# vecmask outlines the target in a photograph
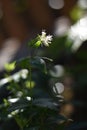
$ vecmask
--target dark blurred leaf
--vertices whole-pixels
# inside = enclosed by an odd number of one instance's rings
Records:
[[[29,101],[28,101],[25,99],[21,99],[17,102],[16,103],[12,103],[12,104],[8,109],[9,112],[11,112],[18,109],[23,109],[29,106]]]
[[[40,98],[42,99],[38,98],[40,99],[35,99],[33,102],[34,105],[47,108],[57,110],[58,103],[57,105],[55,102],[54,103],[52,99],[46,98]]]
[[[38,57],[33,57],[35,58],[32,58],[31,62],[31,66],[34,68],[38,69],[43,72],[46,73],[47,73],[46,67],[46,63],[45,62],[42,58]]]
[[[29,68],[30,64],[30,58],[28,57],[24,58],[23,58],[18,61],[17,60],[16,66],[18,67],[25,68]]]
[[[37,57],[33,57],[35,58],[29,57],[25,58],[24,58],[18,61],[17,60],[16,66],[19,67],[24,68],[28,68],[28,70],[30,66],[33,70],[33,68],[39,69],[39,70],[44,72],[47,73],[45,60],[41,59],[43,58]]]
[[[68,121],[68,118],[67,118],[63,116],[58,114],[59,115],[50,116],[50,118],[48,118],[48,123],[50,124],[54,124],[54,123],[58,125],[61,124],[63,124]]]

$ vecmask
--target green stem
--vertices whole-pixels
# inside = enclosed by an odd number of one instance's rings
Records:
[[[30,90],[31,88],[31,80],[32,78],[31,67],[29,67],[30,74],[29,78],[30,76]]]
[[[33,94],[32,91],[32,70],[30,65],[29,70],[29,74],[30,86],[30,96],[31,98]]]
[[[23,130],[24,127],[22,121],[21,123],[22,119],[21,119],[17,116],[14,117],[14,118],[16,122],[20,128],[20,130]]]

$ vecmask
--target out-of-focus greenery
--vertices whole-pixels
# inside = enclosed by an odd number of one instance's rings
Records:
[[[69,122],[68,118],[59,114],[60,108],[63,101],[63,97],[59,94],[58,90],[56,87],[55,83],[57,83],[57,76],[56,78],[52,76],[49,72],[51,69],[52,60],[46,57],[30,56],[6,65],[5,67],[7,71],[7,73],[6,78],[1,80],[0,83],[0,92],[2,93],[1,98],[2,99],[0,105],[0,129],[9,130],[9,129],[28,130],[41,130],[39,129],[46,130],[58,130],[56,129],[63,130],[64,128],[66,123]],[[13,70],[18,69],[16,68],[20,68],[20,71],[16,72],[12,75],[11,74]],[[37,47],[36,41],[33,40],[33,45],[34,43]],[[2,92],[6,92],[6,94],[4,93]]]
[[[65,73],[67,73],[71,74],[74,80],[74,84],[71,87],[74,93],[73,94],[73,98],[71,102],[73,104],[74,108],[75,109],[73,114],[72,119],[74,119],[73,123],[67,128],[64,129],[67,130],[83,130],[87,129],[87,116],[86,112],[87,108],[87,98],[86,94],[87,90],[87,55],[87,38],[83,39],[81,39],[82,33],[84,36],[85,32],[86,31],[82,31],[84,26],[86,28],[85,24],[86,20],[84,20],[83,26],[81,26],[82,29],[80,33],[78,30],[79,35],[80,36],[76,36],[73,40],[69,39],[69,33],[64,34],[61,36],[55,37],[53,41],[53,47],[52,45],[48,48],[47,49],[45,54],[53,58],[54,62],[56,65],[58,64],[63,66],[65,70]],[[80,20],[81,20],[87,16],[87,8],[82,8],[77,5],[75,5],[75,7],[71,10],[70,15],[70,17],[72,21],[72,26],[70,26],[69,30],[73,28],[72,27],[78,23],[79,27],[78,29],[80,28]],[[78,43],[77,42],[77,46],[79,42],[81,42],[80,46],[74,52],[72,49],[73,43],[74,45],[78,37],[78,39],[80,39]],[[81,36],[80,34],[81,32]],[[76,30],[77,32],[77,29]],[[73,38],[73,35],[72,36]]]
[[[48,55],[49,58],[36,56],[37,57],[29,57],[22,59],[19,61],[15,62],[16,68],[14,69],[20,69],[24,70],[25,75],[20,71],[18,72],[16,76],[11,76],[10,67],[12,72],[12,70],[14,67],[14,61],[11,65],[6,65],[8,76],[6,75],[8,79],[9,82],[1,86],[0,89],[0,130],[18,129],[19,130],[41,130],[39,129],[46,130],[82,130],[87,128],[87,116],[86,112],[87,108],[87,102],[86,104],[87,98],[86,94],[87,86],[87,53],[86,49],[87,47],[87,41],[82,41],[82,44],[77,51],[73,52],[72,50],[72,46],[74,42],[73,40],[68,39],[68,34],[60,37],[56,37],[54,38],[50,47],[45,49],[45,54],[42,55],[46,56]],[[74,98],[73,98],[71,103],[73,104],[75,108],[75,112],[71,118],[75,120],[70,124],[72,125],[68,124],[69,122],[68,118],[59,114],[59,113],[62,103],[59,101],[63,100],[61,95],[59,94],[57,89],[55,88],[56,92],[53,91],[53,86],[54,88],[56,82],[59,81],[59,77],[54,77],[49,73],[53,65],[54,64],[58,64],[63,66],[65,70],[65,72],[71,74],[74,79],[73,92],[74,90]],[[77,6],[75,6],[70,14],[70,18],[71,18],[73,23],[76,23],[79,19],[85,15],[87,10],[83,10],[83,9]],[[22,1],[18,0],[16,4],[16,11],[19,12],[25,11],[26,8],[23,0]],[[13,103],[11,99],[17,100]],[[52,63],[51,59],[48,59],[52,58],[54,62]]]

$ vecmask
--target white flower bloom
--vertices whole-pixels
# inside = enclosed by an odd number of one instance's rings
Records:
[[[52,35],[47,35],[46,37],[46,32],[44,31],[43,30],[41,36],[40,34],[40,39],[43,45],[44,43],[45,46],[49,46],[50,42],[51,44],[52,39]]]
[[[19,113],[19,109],[13,111],[12,110],[11,115],[14,116]]]
[[[18,98],[12,98],[10,99],[7,100],[11,103],[14,103],[18,101],[20,99]]]
[[[26,99],[29,101],[31,101],[31,97],[27,96]]]

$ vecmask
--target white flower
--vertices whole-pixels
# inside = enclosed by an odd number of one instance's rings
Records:
[[[18,98],[12,98],[10,99],[7,100],[11,103],[14,103],[18,101],[20,99]]]
[[[52,35],[47,35],[46,37],[46,32],[43,30],[41,35],[39,35],[40,39],[43,45],[44,43],[45,46],[49,46],[49,44],[51,44],[52,39]]]

